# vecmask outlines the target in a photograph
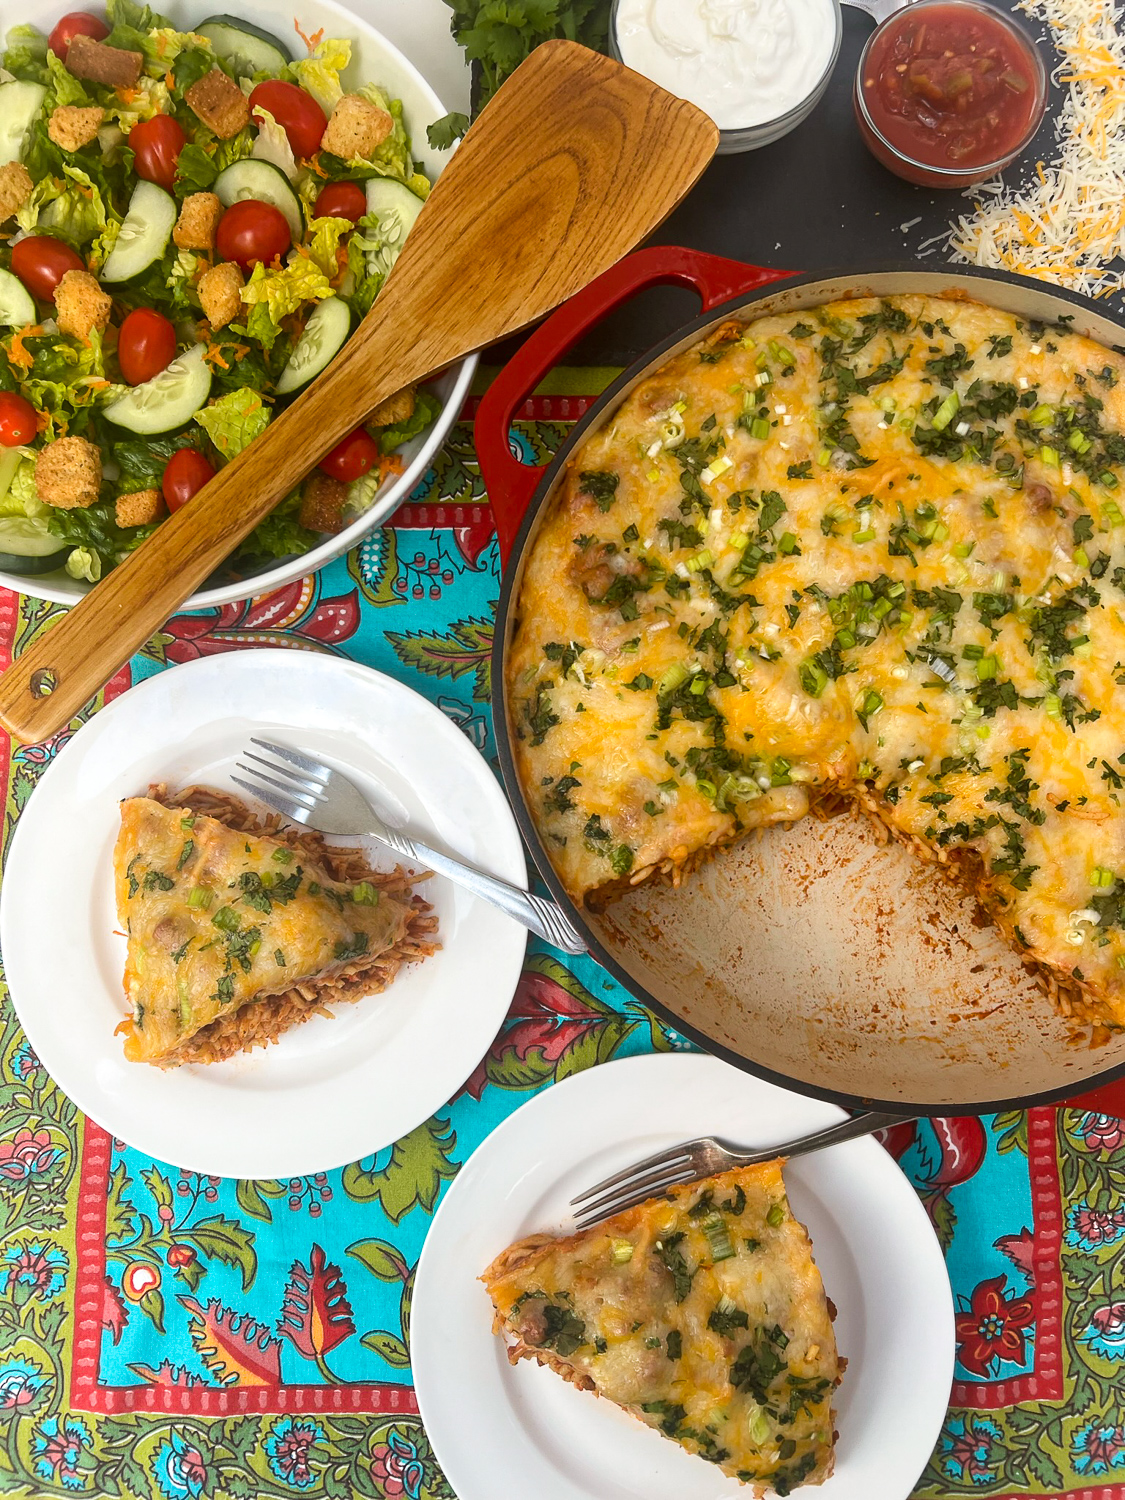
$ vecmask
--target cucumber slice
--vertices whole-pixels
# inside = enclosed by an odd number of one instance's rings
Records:
[[[141,435],[154,435],[184,426],[206,402],[210,392],[212,373],[204,358],[205,345],[200,343],[179,354],[160,374],[130,390],[104,408],[104,416],[110,422]]]
[[[38,113],[46,96],[46,89],[43,85],[16,80],[0,84],[0,167],[20,159],[27,131]]]
[[[16,472],[22,460],[23,455],[18,448],[0,447],[0,502],[7,495]]]
[[[303,386],[323,371],[349,337],[351,321],[348,305],[339,297],[331,296],[320,302],[313,311],[277,382],[276,390],[279,395],[289,394]]]
[[[303,222],[299,203],[283,173],[271,163],[252,158],[244,158],[223,170],[216,179],[213,189],[225,209],[237,201],[252,199],[270,204],[280,210],[286,219],[295,243],[300,243],[303,236]]]
[[[100,281],[111,283],[122,283],[137,277],[164,254],[177,218],[177,206],[173,197],[150,181],[140,179],[133,191],[127,212],[116,241],[100,273]]]
[[[21,516],[0,518],[0,569],[24,575],[45,573],[63,565],[72,548],[50,532],[46,520]]]
[[[407,236],[423,206],[423,201],[401,183],[391,179],[371,178],[366,183],[367,214],[378,216],[380,247],[367,255],[368,274],[386,276],[401,252]]]
[[[36,322],[36,311],[34,301],[20,280],[10,271],[0,269],[0,325],[16,328],[21,328]]]
[[[282,41],[272,34],[241,19],[226,15],[216,15],[209,18],[194,28],[195,33],[209,39],[216,56],[230,65],[239,77],[250,77],[259,72],[278,73],[292,61],[292,55]]]

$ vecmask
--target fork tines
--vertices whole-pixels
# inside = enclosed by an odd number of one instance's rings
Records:
[[[686,1146],[677,1146],[655,1154],[602,1181],[573,1199],[571,1203],[577,1225],[581,1229],[654,1196],[675,1185],[693,1180],[698,1174],[692,1154]]]

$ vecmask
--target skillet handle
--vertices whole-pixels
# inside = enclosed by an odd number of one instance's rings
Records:
[[[705,312],[735,296],[791,274],[674,246],[654,246],[629,254],[561,306],[534,331],[496,377],[480,401],[474,427],[474,440],[498,535],[502,564],[507,565],[522,519],[547,467],[522,464],[510,451],[509,434],[514,416],[542,378],[590,328],[640,290],[659,284],[680,284],[697,290]]]

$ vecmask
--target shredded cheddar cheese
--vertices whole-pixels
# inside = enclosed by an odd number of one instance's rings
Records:
[[[950,225],[947,244],[954,260],[1019,273],[1060,284],[1085,295],[1103,296],[1125,287],[1125,273],[1108,267],[1125,249],[1125,37],[1119,30],[1122,10],[1110,0],[1022,0],[1017,9],[1046,23],[1060,59],[1052,77],[1067,93],[1056,122],[1057,158],[1049,164],[1037,162],[1035,178],[1025,187],[1008,186],[1000,176],[966,191],[975,207]]]

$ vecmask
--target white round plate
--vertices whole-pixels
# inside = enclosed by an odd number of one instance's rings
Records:
[[[557,1230],[567,1224],[569,1199],[610,1174],[670,1144],[707,1134],[754,1144],[782,1143],[843,1118],[841,1109],[781,1090],[703,1054],[656,1054],[596,1066],[534,1097],[485,1140],[454,1180],[430,1228],[418,1266],[411,1322],[412,1365],[421,1414],[436,1457],[461,1500],[719,1500],[749,1491],[613,1406],[576,1389],[529,1361],[509,1366],[503,1342],[491,1332],[492,1306],[478,1277],[505,1246],[532,1232]],[[785,1173],[794,1214],[807,1225],[828,1296],[837,1306],[836,1337],[848,1364],[836,1400],[839,1437],[835,1474],[808,1495],[829,1500],[906,1500],[931,1452],[947,1409],[954,1362],[953,1304],[943,1257],[926,1215],[905,1177],[877,1141],[861,1140],[793,1161]]]
[[[15,826],[0,894],[0,944],[12,999],[31,1044],[58,1085],[101,1126],[147,1154],[196,1171],[233,1177],[278,1178],[326,1170],[376,1152],[410,1131],[449,1100],[483,1056],[503,1021],[520,973],[527,934],[517,923],[442,878],[424,882],[439,919],[440,952],[402,971],[387,991],[313,1018],[268,1047],[218,1063],[171,1069],[126,1062],[115,1028],[127,1013],[122,984],[126,945],[116,920],[111,857],[119,826],[118,801],[164,781],[172,791],[196,782],[241,793],[229,778],[252,735],[290,744],[346,772],[407,832],[524,886],[526,865],[513,815],[487,762],[440,710],[395,680],[353,662],[292,650],[254,649],[214,656],[164,671],[131,689],[95,715],[49,766]],[[395,856],[368,845],[373,866],[393,869]]]

